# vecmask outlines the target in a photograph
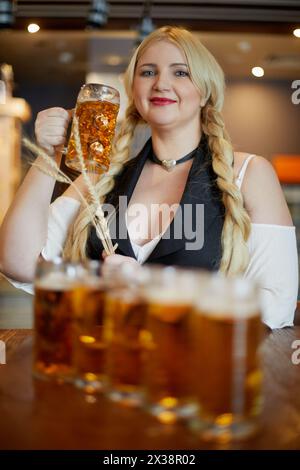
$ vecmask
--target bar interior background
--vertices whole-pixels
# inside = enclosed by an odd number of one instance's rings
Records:
[[[194,31],[217,58],[224,70],[227,80],[227,90],[224,110],[225,120],[236,150],[247,151],[261,155],[273,161],[284,189],[297,230],[299,248],[300,246],[300,95],[297,90],[300,86],[300,38],[294,35],[293,31],[300,28],[300,0],[233,0],[195,1],[166,0],[162,1],[114,0],[107,2],[103,0],[50,0],[22,0],[14,1],[0,0],[0,64],[5,63],[12,65],[15,79],[13,94],[26,100],[31,107],[32,117],[23,127],[23,134],[34,138],[33,126],[37,112],[52,105],[73,108],[80,85],[87,81],[105,82],[120,89],[122,102],[121,116],[125,106],[125,99],[122,87],[122,76],[132,50],[140,38],[153,28],[168,24],[181,25]],[[0,283],[0,328],[30,327],[32,323],[30,296],[11,288],[3,279]],[[137,152],[148,136],[147,129],[140,128],[132,151]],[[262,67],[265,75],[258,78],[251,73],[252,67]],[[26,28],[32,23],[40,25],[40,30],[32,35]],[[22,163],[23,175],[29,167],[24,157]]]

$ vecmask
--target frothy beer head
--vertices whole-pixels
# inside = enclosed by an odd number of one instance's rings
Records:
[[[76,284],[75,279],[69,278],[66,273],[60,272],[50,272],[46,274],[41,278],[36,280],[35,283],[35,288],[38,289],[58,291],[68,291],[74,288]]]
[[[171,267],[164,267],[154,266],[156,267],[147,268],[147,282],[144,289],[147,300],[164,304],[172,305],[173,304],[180,305],[193,304],[197,296],[197,294],[204,284],[207,277],[207,274],[199,270],[186,269]]]
[[[188,289],[181,289],[175,286],[162,287],[161,289],[155,286],[148,286],[145,291],[145,296],[148,302],[156,303],[163,305],[192,305],[196,294],[195,290],[192,286]]]
[[[260,305],[258,291],[257,287],[249,281],[241,278],[231,279],[216,275],[212,275],[210,279],[206,282],[205,288],[198,297],[196,303],[196,311],[205,315],[218,318],[245,319],[260,315]]]
[[[196,298],[198,290],[201,284],[201,277],[200,273],[193,270],[187,270],[170,267],[166,268],[150,268],[150,273],[148,282],[144,289],[144,293],[148,308],[148,313],[166,322],[175,322],[181,319],[191,310]]]

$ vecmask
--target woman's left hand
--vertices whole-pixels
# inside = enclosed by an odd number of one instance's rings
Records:
[[[140,266],[140,265],[134,258],[117,254],[107,255],[103,250],[102,256],[106,265],[113,266],[117,266],[122,264],[125,263],[135,266]]]

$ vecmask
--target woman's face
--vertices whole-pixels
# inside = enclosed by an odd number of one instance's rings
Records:
[[[194,124],[196,128],[200,128],[200,107],[204,105],[203,100],[199,92],[192,82],[189,74],[187,62],[184,55],[178,47],[167,41],[157,41],[148,47],[138,61],[135,72],[133,84],[133,97],[136,108],[142,117],[152,128],[175,129],[178,127],[190,126]]]

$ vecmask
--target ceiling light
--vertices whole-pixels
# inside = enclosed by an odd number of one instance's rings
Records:
[[[293,33],[295,37],[300,38],[300,28],[298,28],[294,30]]]
[[[0,27],[1,29],[8,28],[12,27],[14,23],[15,19],[14,15],[15,11],[14,2],[11,0],[0,0]]]
[[[99,28],[107,23],[107,19],[109,8],[107,4],[106,0],[92,0],[91,5],[87,19],[87,27],[90,28],[94,29],[95,28]]]
[[[238,48],[243,52],[247,52],[251,50],[252,48],[252,47],[249,41],[247,41],[243,40],[238,43]]]
[[[34,33],[38,32],[40,30],[40,26],[38,24],[32,23],[30,24],[29,24],[27,28],[28,32],[33,34]]]
[[[150,1],[145,1],[143,11],[141,23],[139,25],[137,29],[138,31],[138,37],[136,43],[137,47],[155,28],[155,24],[154,26],[151,16],[151,8],[152,2]]]
[[[263,68],[258,66],[252,68],[252,74],[256,77],[260,78],[260,77],[264,76],[264,72],[265,73]]]

